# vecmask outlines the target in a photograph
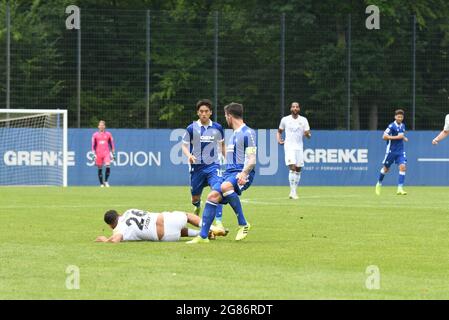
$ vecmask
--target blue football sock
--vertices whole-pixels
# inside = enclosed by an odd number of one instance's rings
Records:
[[[380,170],[379,180],[378,178],[378,180],[380,184],[383,180],[385,176],[385,172],[383,168]]]
[[[225,194],[224,197],[231,206],[237,216],[238,222],[240,226],[248,225],[247,224],[247,223],[244,216],[241,204],[239,197],[234,191],[230,191],[230,192]]]
[[[398,187],[403,187],[405,180],[405,172],[399,172],[398,183]]]
[[[223,209],[223,205],[222,204],[218,204],[217,207],[215,219],[218,222],[222,222]]]
[[[217,203],[214,203],[210,201],[207,201],[203,212],[202,219],[202,224],[201,228],[200,235],[205,240],[208,236],[209,231],[215,217],[217,208]]]

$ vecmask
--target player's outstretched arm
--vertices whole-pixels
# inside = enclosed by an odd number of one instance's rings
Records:
[[[112,151],[112,153],[115,153],[115,144],[114,140],[112,136],[112,134],[111,134],[109,139],[109,143],[108,141],[110,147]]]
[[[92,135],[91,144],[91,148],[93,153],[95,154],[96,150],[96,143],[95,134]]]
[[[187,218],[187,222],[192,225],[196,227],[200,227],[200,223],[201,219],[199,216],[189,213],[186,213]]]
[[[251,149],[247,147],[247,155],[248,159],[247,163],[241,172],[237,175],[238,179],[238,183],[239,185],[243,185],[247,182],[247,178],[250,172],[255,168],[257,160],[256,153],[256,149],[257,148],[253,147]]]
[[[405,138],[408,142],[408,139],[403,135],[391,136],[387,134],[384,133],[383,136],[383,140],[401,140]]]
[[[277,134],[277,139],[278,143],[282,145],[283,143],[284,145],[284,140],[282,138],[282,134],[284,130],[281,128],[279,128]]]
[[[311,136],[311,132],[312,131],[308,130],[304,132],[304,135],[309,139],[310,139],[312,135]]]
[[[98,242],[102,242],[107,243],[105,242],[114,243],[118,243],[122,241],[123,239],[123,235],[119,233],[118,233],[108,238],[104,236],[101,236],[97,237],[95,241]]]
[[[225,142],[226,141],[222,140],[220,146],[221,144],[221,151],[223,158],[226,158],[226,149]]]
[[[182,146],[182,150],[184,154],[188,159],[188,162],[192,164],[195,163],[196,159],[196,157],[190,153],[189,146],[187,144],[183,143]]]
[[[432,140],[432,144],[437,145],[440,141],[444,139],[449,135],[449,131],[446,131],[444,130],[440,132],[439,135]]]
[[[255,168],[257,160],[256,153],[256,148],[254,147],[252,147],[250,151],[248,147],[247,151],[248,161],[246,165],[242,171],[248,174]]]

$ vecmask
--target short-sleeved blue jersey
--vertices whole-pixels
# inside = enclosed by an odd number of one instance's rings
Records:
[[[191,123],[186,129],[186,131],[183,137],[183,143],[190,145],[190,152],[197,158],[197,162],[191,166],[200,167],[214,164],[219,164],[219,144],[224,138],[224,134],[222,126],[220,124],[211,121],[207,126],[203,126],[199,120]]]
[[[387,143],[386,153],[403,153],[404,151],[404,140],[400,139],[401,140],[388,140]],[[395,122],[391,123],[385,131],[384,133],[387,135],[392,136],[396,136],[405,134],[405,127],[404,123],[398,124]]]
[[[233,172],[242,171],[247,162],[248,158],[248,153],[255,153],[257,148],[256,135],[254,130],[250,128],[244,123],[241,127],[235,130],[230,138],[226,148],[226,172]],[[254,169],[251,171],[254,172]]]

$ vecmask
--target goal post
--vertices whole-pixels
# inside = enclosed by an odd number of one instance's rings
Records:
[[[68,186],[68,119],[67,110],[53,109],[46,110],[42,109],[0,109],[0,185],[49,185]]]

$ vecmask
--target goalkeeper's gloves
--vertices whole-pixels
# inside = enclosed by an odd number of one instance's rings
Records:
[[[97,157],[94,151],[93,154],[92,159],[95,161]]]
[[[115,152],[112,152],[111,155],[111,160],[114,161],[116,157]]]

